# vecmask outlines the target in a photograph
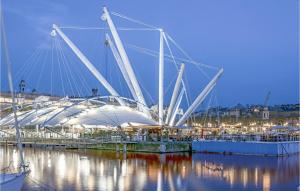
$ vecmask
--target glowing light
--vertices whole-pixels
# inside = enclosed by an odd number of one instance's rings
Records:
[[[66,166],[65,155],[63,154],[61,154],[58,160],[58,171],[60,176],[64,177],[65,175]]]
[[[270,174],[267,172],[263,174],[263,191],[269,191],[270,189]]]

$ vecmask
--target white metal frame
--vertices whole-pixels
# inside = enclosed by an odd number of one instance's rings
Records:
[[[176,126],[180,126],[183,125],[188,118],[197,108],[204,100],[208,94],[209,94],[216,84],[217,80],[219,79],[223,72],[224,71],[223,68],[222,69],[218,71],[218,72],[214,77],[207,85],[194,101],[184,114],[179,120],[176,124]]]
[[[76,46],[62,31],[57,25],[53,24],[53,28],[62,38],[71,49],[82,62],[96,78],[107,90],[110,94],[114,96],[119,97],[119,95],[117,92],[109,83],[94,66],[88,59]],[[121,105],[124,105],[124,103],[122,100],[118,100]],[[55,34],[54,32],[53,34]]]
[[[170,103],[168,110],[166,119],[165,123],[168,125],[172,115],[174,114],[173,110],[175,103],[175,102],[177,98],[180,87],[185,66],[185,64],[181,64],[181,65],[178,75],[172,95]]]
[[[146,103],[142,92],[140,87],[133,70],[128,57],[125,50],[123,45],[116,28],[114,24],[106,7],[103,7],[103,12],[102,19],[107,22],[108,25],[117,48],[119,52],[121,58],[124,64],[124,66],[128,74],[129,78],[131,82],[136,95],[137,100],[136,101],[140,103],[142,108],[146,107],[148,107]],[[151,116],[148,110],[145,108],[144,111],[148,116]]]
[[[163,125],[164,121],[163,119],[164,115],[163,103],[164,101],[163,96],[164,98],[164,34],[163,30],[160,30],[160,40],[159,57],[159,85],[158,83],[159,91],[159,101],[158,105],[159,121],[159,125]]]

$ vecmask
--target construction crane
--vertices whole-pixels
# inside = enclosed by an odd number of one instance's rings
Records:
[[[265,99],[263,107],[264,106],[265,109],[267,107],[269,99],[270,99],[271,92],[269,91],[266,96]]]
[[[268,120],[269,118],[269,117],[268,102],[270,98],[271,92],[269,91],[266,96],[265,99],[263,107],[262,115],[262,119],[264,120]]]

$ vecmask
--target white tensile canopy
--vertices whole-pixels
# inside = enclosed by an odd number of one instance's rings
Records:
[[[78,126],[95,127],[93,128],[102,127],[111,127],[124,126],[145,125],[149,126],[153,125],[157,125],[157,122],[150,118],[142,112],[128,106],[112,105],[106,104],[102,105],[98,105],[92,104],[88,101],[74,102],[67,101],[58,101],[41,108],[40,109],[32,108],[28,111],[20,111],[17,113],[20,126],[22,127],[39,125],[40,126],[54,127],[55,126]],[[12,113],[0,120],[0,126],[7,126],[11,127],[14,126],[14,122]]]

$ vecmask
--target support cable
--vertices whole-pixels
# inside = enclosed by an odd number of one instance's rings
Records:
[[[76,95],[73,89],[71,82],[70,83],[69,71],[66,67],[65,61],[64,60],[62,56],[62,51],[60,45],[58,48],[57,52],[58,51],[59,53],[61,62],[64,69],[66,75],[67,81],[69,84],[71,91],[74,97],[75,95],[76,97]],[[79,97],[79,94],[77,91],[78,95]],[[59,45],[59,41],[58,44]]]
[[[66,58],[65,54],[63,54],[61,42],[60,44],[60,41],[58,41],[58,44],[60,48],[61,58],[62,56],[63,61],[66,66],[67,70],[66,70],[68,74],[69,71],[70,76],[78,95],[80,98],[80,92],[81,94],[82,95],[83,95],[82,91],[79,89],[78,88],[76,85],[76,81],[73,76],[71,70],[69,66],[68,60]],[[69,82],[71,87],[72,88],[71,82]],[[73,94],[75,95],[74,92]]]
[[[55,39],[53,37],[52,41],[51,50],[51,68],[50,79],[51,87],[50,85],[51,90],[50,88],[51,96],[53,96],[53,64],[54,66],[53,61],[54,54],[53,56],[54,52],[53,54],[54,50],[53,52],[54,47],[54,43]]]
[[[42,65],[41,72],[40,72],[37,80],[36,87],[37,91],[39,91],[38,88],[39,90],[39,86],[41,79],[42,75],[44,72],[45,67],[46,65],[46,61],[49,55],[49,52],[51,51],[47,51],[46,55],[42,63]]]
[[[159,31],[160,29],[157,27],[144,23],[138,20],[133,19],[126,16],[120,14],[116,12],[109,12],[113,15],[121,18],[132,22],[138,24],[142,25],[146,27],[154,29]]]
[[[89,87],[90,89],[90,87],[85,78],[84,79],[84,75],[80,72],[82,71],[77,68],[79,67],[74,67],[76,66],[72,67],[73,69],[74,75],[78,77],[79,79],[79,81],[82,86],[86,91],[87,95],[90,91]],[[72,61],[70,57],[67,56],[69,55],[65,55],[66,60],[69,61],[66,63],[73,63],[80,62],[76,59],[74,60],[73,58]],[[74,81],[76,81],[75,79],[77,78],[74,78]],[[70,66],[69,67],[70,69]]]
[[[79,27],[75,26],[60,26],[61,29],[66,29],[83,30],[109,30],[109,28],[107,27],[83,27],[77,26]],[[118,27],[117,30],[122,31],[158,31],[157,29],[149,28],[132,28],[122,27]]]
[[[58,60],[59,73],[61,82],[62,92],[63,90],[63,95],[66,96],[64,85],[64,84],[62,76],[61,68],[61,64],[58,57],[58,53],[56,50],[57,62]],[[55,45],[57,51],[57,39],[55,39]]]

